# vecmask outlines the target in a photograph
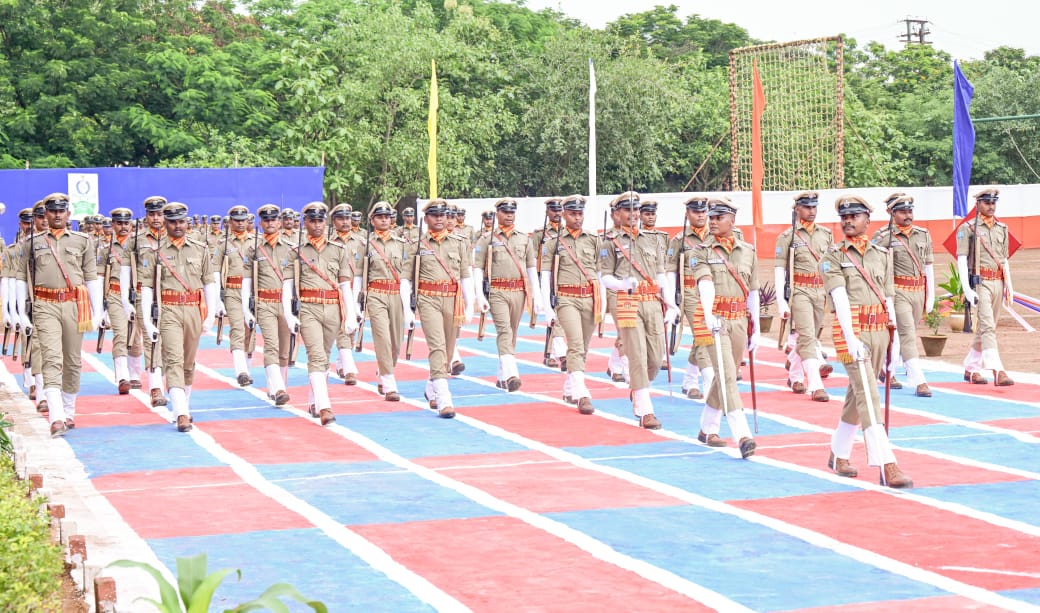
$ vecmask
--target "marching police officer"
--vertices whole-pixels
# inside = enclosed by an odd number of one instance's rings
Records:
[[[733,231],[737,207],[728,201],[713,198],[709,203],[709,224],[711,235],[693,251],[693,275],[697,280],[699,297],[703,313],[703,321],[694,321],[695,344],[707,345],[715,376],[705,401],[698,440],[712,447],[722,447],[726,444],[718,435],[722,415],[724,415],[743,458],[752,456],[757,446],[749,428],[737,386],[737,371],[745,349],[752,353],[757,348],[760,303],[756,253],[753,246],[737,238]],[[752,327],[749,334],[749,320]]]
[[[342,203],[333,208],[331,214],[334,231],[332,242],[340,245],[345,248],[349,270],[347,273],[352,283],[352,298],[356,303],[360,288],[361,277],[360,262],[364,250],[365,236],[353,224],[354,213],[350,204]],[[358,370],[353,355],[354,342],[351,335],[342,330],[336,341],[338,353],[337,360],[337,375],[344,380],[344,385],[357,385]]]
[[[121,300],[128,318],[133,318],[140,324],[134,328],[143,335],[143,322],[151,319],[150,311],[144,309],[141,301],[143,285],[141,280],[146,275],[154,275],[154,271],[147,271],[142,254],[145,250],[155,251],[166,232],[163,209],[168,201],[162,196],[151,196],[144,200],[145,218],[145,226],[132,239],[131,250],[136,250],[133,256],[136,262],[136,271],[130,271],[131,263],[129,258],[123,262],[123,267],[127,269],[126,274],[122,273],[120,286]],[[150,400],[153,407],[164,406],[168,403],[163,392],[162,349],[162,338],[158,337],[156,351],[144,351],[145,368],[149,375]],[[135,314],[129,299],[132,279],[136,279],[137,310]]]
[[[352,289],[352,280],[347,251],[341,244],[331,242],[326,239],[326,205],[320,202],[311,202],[301,210],[306,238],[301,247],[292,246],[295,261],[294,279],[287,279],[283,291],[283,312],[290,330],[299,330],[306,348],[308,360],[308,374],[313,402],[310,406],[311,415],[320,420],[322,427],[335,422],[327,385],[327,376],[331,347],[341,333],[353,333],[357,326]],[[299,319],[291,313],[290,299],[295,290],[299,299]]]
[[[411,207],[406,207],[402,212],[401,216],[404,224],[395,229],[397,235],[404,239],[407,244],[413,244],[418,240],[419,234],[419,230],[415,223],[415,209]]]
[[[774,280],[778,312],[791,320],[791,341],[795,346],[790,352],[790,370],[789,385],[795,394],[809,393],[813,401],[828,402],[829,398],[821,378],[834,370],[822,358],[817,340],[818,331],[823,327],[825,300],[826,296],[819,270],[820,260],[834,242],[831,230],[815,223],[818,205],[818,192],[806,191],[796,195],[792,206],[795,223],[778,236],[775,249]],[[790,302],[784,299],[784,287],[790,284]],[[809,386],[802,380],[807,377]],[[789,263],[794,267],[789,270]]]
[[[242,293],[244,276],[249,263],[246,257],[246,251],[252,246],[253,237],[248,224],[249,211],[245,206],[237,205],[230,208],[228,214],[230,226],[225,231],[225,236],[221,243],[217,264],[224,290],[221,300],[224,308],[224,314],[229,319],[228,333],[233,361],[233,365],[239,386],[245,387],[253,383],[245,350],[246,332],[246,324],[243,311],[248,305],[248,298],[243,301]],[[217,317],[221,315],[218,305]]]
[[[400,350],[401,338],[404,325],[404,310],[411,310],[407,303],[409,294],[401,290],[401,271],[404,264],[406,243],[404,239],[391,233],[391,206],[386,201],[374,203],[369,212],[370,233],[367,253],[362,257],[367,258],[367,268],[364,259],[358,274],[364,278],[364,284],[362,288],[364,313],[370,323],[379,376],[378,388],[386,401],[396,402],[400,400],[394,373]]]
[[[668,259],[668,271],[666,276],[669,283],[668,291],[674,295],[677,284],[682,283],[682,300],[679,306],[688,325],[692,331],[696,322],[704,316],[697,291],[697,280],[692,273],[696,260],[692,257],[695,249],[709,237],[709,229],[707,221],[708,200],[706,196],[695,195],[685,200],[686,235],[678,234],[671,239],[666,255]],[[692,343],[681,388],[683,394],[692,399],[703,399],[703,394],[697,382],[703,376],[703,390],[710,388],[714,374],[707,346]]]
[[[290,332],[281,306],[283,285],[292,275],[290,245],[284,240],[280,228],[280,208],[273,204],[266,204],[257,209],[262,237],[247,246],[246,259],[251,263],[245,267],[242,291],[243,315],[247,326],[254,315],[247,310],[249,296],[255,292],[255,322],[263,332],[264,367],[268,394],[275,402],[276,406],[282,406],[290,400],[286,385],[289,357]],[[252,277],[254,261],[256,265],[256,278]]]
[[[961,279],[970,280],[969,269],[975,276],[974,288],[970,283],[963,283],[964,299],[975,305],[978,319],[974,340],[964,361],[964,380],[979,384],[988,383],[979,370],[992,370],[994,374],[994,384],[998,386],[1009,386],[1015,383],[1006,373],[999,355],[996,335],[997,315],[1000,304],[1006,295],[1014,298],[1009,264],[1010,250],[1010,236],[1007,226],[995,218],[996,205],[999,197],[999,189],[987,188],[975,194],[977,213],[976,221],[962,224],[957,233],[957,264]],[[973,261],[967,261],[970,254]]]
[[[75,426],[75,401],[80,385],[82,341],[84,332],[96,329],[101,320],[102,306],[101,282],[97,277],[95,256],[91,239],[88,235],[68,230],[69,196],[61,193],[52,193],[43,200],[48,230],[32,236],[27,246],[29,251],[25,256],[25,266],[18,271],[17,278],[19,309],[24,313],[27,297],[32,300],[32,319],[26,333],[31,330],[38,339],[43,378],[42,394],[47,401],[51,437],[60,436]]]
[[[661,424],[654,414],[649,387],[660,370],[664,349],[664,322],[673,322],[679,313],[673,298],[664,291],[665,283],[664,253],[659,247],[658,239],[638,230],[640,196],[635,192],[630,191],[617,196],[611,203],[611,209],[627,212],[627,219],[623,218],[620,232],[607,238],[602,242],[598,267],[603,285],[616,292],[614,318],[628,360],[634,412],[642,428],[659,429]],[[662,302],[667,310],[662,319]]]
[[[586,199],[579,195],[571,195],[561,201],[564,225],[555,238],[546,243],[541,256],[541,287],[547,324],[555,329],[561,329],[566,339],[566,378],[564,388],[564,400],[577,405],[580,414],[594,414],[590,392],[585,383],[585,368],[590,339],[602,316],[604,299],[597,272],[597,249],[600,238],[582,229]]]
[[[482,291],[477,293],[477,306],[481,311],[490,312],[495,324],[499,359],[498,386],[511,392],[521,389],[521,381],[515,355],[517,332],[521,318],[529,301],[533,301],[535,311],[541,311],[540,294],[535,292],[539,285],[536,270],[535,249],[527,235],[515,228],[516,200],[511,198],[502,198],[495,203],[498,225],[493,235],[480,239],[475,246],[473,273],[474,287],[482,287],[485,270],[490,270],[490,294],[486,298]]]
[[[893,300],[893,284],[887,248],[870,242],[866,233],[872,208],[863,198],[853,195],[844,195],[837,199],[835,206],[841,221],[844,239],[829,250],[820,263],[820,270],[835,310],[833,337],[839,360],[845,365],[849,380],[842,415],[832,438],[828,467],[841,476],[854,477],[859,473],[849,461],[858,425],[862,427],[869,465],[882,467],[881,484],[896,488],[912,488],[912,480],[898,468],[885,428],[884,414],[876,384],[876,373],[888,368],[884,363],[889,336],[888,326],[897,324]]]
[[[459,327],[472,316],[475,293],[471,275],[471,247],[463,237],[453,234],[448,227],[448,203],[438,198],[429,201],[424,208],[425,231],[419,239],[414,256],[406,259],[402,273],[402,296],[413,293],[413,280],[417,278],[416,297],[416,314],[423,328],[429,350],[430,379],[426,387],[426,395],[432,409],[437,410],[440,417],[451,418],[456,414],[448,384],[451,365],[448,360],[454,354]],[[406,325],[410,322],[406,311]]]
[[[543,271],[541,265],[547,249],[546,243],[555,239],[562,227],[562,199],[557,197],[550,197],[544,201],[546,209],[543,227],[535,228],[531,235],[531,241],[538,259],[538,270],[539,276]],[[567,371],[561,365],[560,360],[565,358],[568,352],[563,331],[561,326],[554,326],[552,332],[552,337],[549,355],[544,364],[551,368],[561,367],[561,370]],[[565,395],[569,395],[570,388],[566,387]]]
[[[107,307],[104,312],[104,325],[112,329],[112,352],[115,378],[119,395],[128,394],[131,389],[140,389],[140,363],[142,351],[141,335],[135,333],[131,339],[128,312],[123,308],[121,295],[124,265],[128,266],[133,217],[133,212],[127,208],[116,208],[110,212],[114,234],[108,249],[104,253],[104,261],[101,270],[109,269],[109,277],[101,280],[105,286]]]

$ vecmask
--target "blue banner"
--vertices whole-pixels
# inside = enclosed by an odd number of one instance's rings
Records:
[[[975,140],[975,132],[969,111],[969,107],[973,96],[973,87],[962,72],[959,63],[955,61],[954,68],[954,111],[953,134],[953,218],[964,218],[967,214],[967,193],[971,179],[971,173]]]
[[[5,241],[11,241],[17,232],[17,214],[20,209],[30,207],[49,193],[69,191],[69,174],[96,173],[99,213],[106,216],[113,208],[128,207],[138,216],[143,216],[143,200],[149,196],[160,195],[170,200],[188,204],[189,214],[224,215],[233,205],[242,204],[253,210],[267,202],[297,210],[309,202],[323,200],[324,167],[206,168],[135,168],[109,167],[87,169],[54,169],[0,170],[0,202],[6,203],[7,213],[0,218],[0,230]]]

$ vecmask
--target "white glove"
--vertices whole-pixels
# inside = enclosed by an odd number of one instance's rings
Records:
[[[251,327],[255,326],[255,318],[246,305],[243,309],[244,322],[247,327]]]
[[[128,303],[123,303],[122,307],[125,313],[128,320],[135,318],[135,312],[133,306]]]
[[[111,328],[111,322],[109,313],[107,309],[103,310],[98,319],[100,327],[105,328]]]
[[[357,331],[358,327],[358,322],[356,317],[350,317],[348,312],[348,316],[346,321],[344,324],[344,329],[347,334],[352,334]]]
[[[414,328],[418,322],[414,314],[409,307],[404,310],[404,327],[406,330]]]
[[[927,290],[925,299],[924,306],[925,313],[930,313],[934,310],[935,306],[935,298],[933,290]]]
[[[223,301],[218,299],[216,309],[215,317],[222,317],[227,315],[226,307]]]
[[[159,337],[159,331],[149,319],[144,322],[144,328],[149,340],[153,342],[157,341]],[[212,324],[212,320],[210,323]]]
[[[243,280],[243,285],[240,292],[240,298],[244,322],[247,327],[251,327],[255,325],[255,316],[249,311],[249,302],[251,298],[252,288],[252,278],[247,278]]]
[[[748,350],[750,353],[754,353],[760,343],[760,335],[758,332],[754,332],[749,338],[747,345]]]
[[[784,297],[784,289],[787,279],[786,269],[779,267],[774,267],[774,285],[776,296],[776,302],[778,313],[781,317],[788,317],[790,313],[790,305]]]
[[[891,358],[886,368],[889,372],[893,372],[898,364],[901,362],[901,349],[898,332],[894,334],[893,338],[891,354]]]
[[[550,307],[546,307],[543,312],[545,317],[546,324],[550,326],[556,321],[557,317],[555,310]]]
[[[214,314],[209,313],[202,323],[202,334],[208,334],[212,328],[214,324],[215,318]]]
[[[966,302],[971,305],[976,306],[979,300],[978,295],[974,290],[969,287],[965,285],[963,288],[963,294]]]
[[[868,347],[856,337],[850,339],[846,337],[846,342],[849,353],[855,361],[862,361],[868,359],[870,354]]]
[[[479,311],[485,313],[490,310],[490,306],[488,301],[482,292],[477,294],[476,301],[476,306]]]
[[[926,293],[924,305],[924,309],[926,313],[930,313],[934,310],[935,304],[935,294],[934,265],[930,264],[925,265],[926,289]]]
[[[721,331],[722,327],[722,322],[720,318],[711,313],[705,313],[705,324],[707,328],[713,332],[717,332]]]
[[[22,313],[20,317],[21,326],[26,336],[31,336],[33,330],[33,326],[26,314]]]
[[[284,317],[285,317],[287,327],[290,332],[294,334],[298,333],[299,331],[300,322],[298,318],[290,313],[285,313]]]
[[[676,306],[668,305],[664,314],[664,324],[675,324],[678,320],[681,314],[679,310]]]

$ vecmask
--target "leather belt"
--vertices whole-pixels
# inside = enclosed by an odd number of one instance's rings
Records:
[[[241,289],[243,284],[243,276],[230,276],[226,278],[225,284],[225,288],[236,289]]]
[[[894,286],[899,289],[914,291],[919,291],[924,289],[926,284],[926,279],[922,277],[905,276],[897,275],[894,278]]]
[[[688,274],[684,275],[683,282],[683,286],[686,288],[696,288],[698,283],[697,279],[693,277],[693,275]]]
[[[52,302],[72,302],[78,300],[78,293],[76,289],[63,288],[59,289],[50,288],[39,286],[35,286],[34,291],[36,299]]]
[[[161,295],[161,299],[163,306],[172,305],[197,306],[201,304],[202,290],[184,291],[162,290]]]
[[[259,288],[257,291],[257,296],[260,301],[265,302],[281,302],[282,290],[280,289],[269,289]]]
[[[855,315],[862,331],[876,331],[885,329],[889,321],[889,317],[884,304],[875,304],[873,305],[865,305],[853,308],[857,310]]]
[[[824,283],[822,277],[819,275],[811,274],[793,273],[793,279],[794,285],[808,287],[823,287]]]
[[[640,301],[650,301],[658,299],[660,289],[656,284],[643,281],[637,286],[633,292],[633,295]]]
[[[323,304],[335,304],[340,302],[340,290],[306,288],[300,288],[300,302]]]
[[[373,280],[369,280],[368,291],[373,292],[387,294],[393,294],[400,293],[400,285],[392,279],[375,279]]]
[[[740,319],[746,317],[747,311],[746,299],[740,297],[720,296],[716,296],[712,309],[713,314],[724,319]]]
[[[450,281],[420,281],[418,285],[418,291],[423,294],[435,296],[455,296],[459,289],[457,283]]]
[[[524,280],[521,278],[492,278],[490,282],[490,287],[493,289],[498,289],[508,291],[521,291],[525,289],[524,284]]]
[[[121,291],[121,286],[120,282],[116,281],[110,281],[108,287],[108,291],[118,293]]]
[[[1003,273],[1001,269],[994,269],[980,268],[979,273],[981,279],[986,280],[1003,280]]]
[[[584,298],[593,297],[595,292],[594,288],[587,284],[582,285],[559,285],[556,292],[558,296],[576,298]]]

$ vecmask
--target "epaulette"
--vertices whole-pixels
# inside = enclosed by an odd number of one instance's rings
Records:
[[[205,243],[193,237],[185,235],[185,239],[187,244],[191,244],[195,246],[201,247],[204,249],[208,248]]]
[[[399,242],[406,243],[407,241],[404,237],[399,234],[395,234],[391,233],[390,238]]]
[[[458,240],[469,240],[469,238],[452,232],[447,235],[449,237]]]
[[[72,236],[76,236],[90,240],[92,240],[94,237],[83,232],[72,230],[67,230],[68,234]]]

